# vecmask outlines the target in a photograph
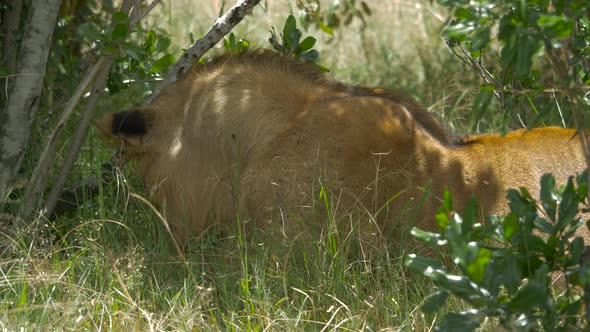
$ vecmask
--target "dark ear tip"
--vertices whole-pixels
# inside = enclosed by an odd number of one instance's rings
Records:
[[[112,121],[112,126],[111,130],[113,135],[118,136],[142,136],[146,134],[146,123],[145,116],[143,112],[137,111],[121,111],[113,114]]]

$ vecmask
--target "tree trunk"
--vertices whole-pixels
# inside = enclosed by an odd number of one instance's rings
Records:
[[[9,87],[6,106],[0,113],[0,202],[4,201],[5,195],[20,167],[28,139],[32,122],[38,107],[53,30],[56,23],[58,9],[60,5],[60,0],[35,0],[31,7],[22,41],[18,52],[17,71]]]
[[[17,40],[20,24],[21,13],[23,5],[22,0],[13,0],[8,6],[2,18],[1,32],[3,36],[2,43],[2,64],[9,74],[13,74],[16,72],[17,56],[18,43]]]

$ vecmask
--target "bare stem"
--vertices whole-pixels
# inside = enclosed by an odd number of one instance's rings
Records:
[[[70,99],[57,125],[49,138],[48,142],[43,150],[35,168],[27,185],[25,192],[23,205],[21,211],[21,216],[23,220],[29,220],[32,213],[37,206],[40,194],[44,191],[47,183],[48,175],[52,163],[55,158],[55,152],[59,138],[67,122],[90,84],[98,72],[104,65],[106,58],[101,58],[98,62],[88,69],[73,95]]]
[[[94,111],[98,102],[99,97],[102,93],[114,58],[109,56],[105,60],[99,70],[93,85],[91,93],[83,113],[82,118],[73,138],[67,155],[58,178],[53,185],[49,194],[42,212],[45,215],[51,215],[59,197],[60,197],[64,186],[78,156],[81,146]]]

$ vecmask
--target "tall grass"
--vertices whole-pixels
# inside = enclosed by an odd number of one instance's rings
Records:
[[[276,226],[241,234],[239,220],[234,229],[211,229],[188,246],[182,255],[178,255],[162,222],[150,206],[129,193],[143,194],[142,188],[129,167],[112,183],[101,187],[98,195],[85,197],[80,208],[54,220],[41,220],[32,225],[0,228],[0,330],[19,330],[237,330],[429,330],[437,319],[436,315],[425,316],[418,310],[424,296],[432,290],[432,285],[403,268],[403,256],[418,249],[408,236],[366,235],[361,228],[369,219],[365,211],[342,215],[324,187],[316,208],[326,210],[325,227],[311,229],[303,222],[288,220],[297,231],[286,236]],[[312,30],[308,33],[319,37],[320,62],[331,69],[331,74],[339,80],[353,84],[384,87],[403,92],[415,97],[448,126],[460,133],[468,132],[467,112],[477,91],[477,77],[469,73],[446,49],[438,34],[444,14],[428,1],[370,1],[374,13],[365,28],[357,23],[337,30],[334,37]],[[177,0],[168,2],[148,22],[171,33],[177,50],[187,46],[190,31],[197,37],[213,22],[220,8],[220,1],[200,1]],[[264,10],[259,7],[234,33],[264,48],[271,24],[280,29],[289,11],[288,2],[268,0]],[[89,134],[73,177],[75,181],[100,170],[100,164],[108,160],[111,153],[93,132]],[[131,88],[125,95],[104,99],[100,108],[106,112],[130,107],[129,100],[139,104],[144,93]],[[494,124],[494,117],[486,123]]]

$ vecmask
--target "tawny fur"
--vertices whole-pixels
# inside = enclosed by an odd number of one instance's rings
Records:
[[[463,206],[471,193],[476,195],[483,214],[506,212],[507,208],[505,193],[508,188],[526,187],[538,198],[540,175],[551,171],[561,185],[567,177],[583,170],[585,162],[574,130],[554,127],[510,132],[504,136],[494,134],[459,138],[453,136],[413,100],[386,90],[351,87],[331,80],[314,67],[271,52],[251,52],[241,56],[223,56],[206,65],[198,65],[182,80],[165,89],[153,103],[141,109],[147,122],[147,133],[140,137],[121,137],[127,154],[137,161],[137,172],[143,178],[150,195],[172,222],[178,239],[199,234],[213,222],[234,222],[237,212],[243,220],[279,222],[277,216],[280,212],[283,220],[308,215],[312,205],[318,204],[319,183],[324,184],[340,211],[359,211],[367,217],[360,217],[361,222],[376,222],[382,231],[402,219],[400,214],[410,199],[418,200],[431,182],[430,190],[417,218],[417,226],[434,230],[434,218],[443,189],[450,189],[457,207]],[[109,114],[97,122],[99,128],[109,134],[112,130],[113,115]]]

